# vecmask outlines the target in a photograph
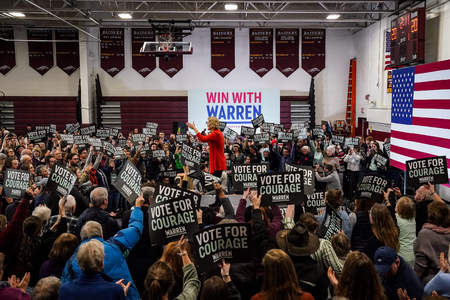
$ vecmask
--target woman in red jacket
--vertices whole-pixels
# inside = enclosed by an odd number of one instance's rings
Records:
[[[195,124],[187,122],[186,125],[190,128],[195,131],[197,137],[200,142],[207,142],[209,146],[209,172],[215,176],[220,178],[223,171],[227,170],[225,157],[224,152],[224,138],[222,133],[219,129],[219,120],[215,117],[208,117],[207,127],[210,132],[209,134],[205,136],[200,133],[196,127]]]

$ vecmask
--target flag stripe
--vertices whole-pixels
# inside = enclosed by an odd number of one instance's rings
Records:
[[[433,118],[429,118],[413,117],[413,119],[412,124],[415,125],[426,126],[440,128],[450,129],[450,120],[441,119]]]
[[[414,91],[414,101],[419,100],[434,100],[439,99],[446,100],[450,99],[450,89],[446,90],[442,90],[426,91]]]
[[[393,137],[391,139],[391,152],[397,152],[394,150],[392,150],[392,147],[396,147],[397,146],[402,148],[406,151],[415,151],[417,150],[408,150],[411,149],[420,149],[421,151],[417,151],[417,154],[421,153],[425,153],[429,156],[445,156],[450,157],[450,149],[436,146],[404,140]],[[423,158],[423,156],[419,157],[415,157],[418,158]]]
[[[442,138],[437,136],[421,135],[411,133],[396,131],[391,131],[391,136],[394,136],[399,139],[412,141],[415,142],[422,143],[430,145],[445,147],[450,149],[450,139]]]
[[[430,135],[430,132],[432,132],[434,136],[449,137],[450,137],[450,130],[439,128],[435,128],[424,126],[405,125],[403,124],[392,123],[391,126],[391,130],[406,132],[424,135]]]
[[[436,90],[446,90],[450,89],[450,79],[446,80],[438,80],[419,82],[415,81],[414,89],[415,91]]]
[[[429,81],[440,80],[444,78],[450,78],[450,70],[446,69],[448,70],[442,70],[433,72],[418,74],[416,72],[415,77],[415,81],[416,83],[425,82]]]
[[[406,170],[406,161],[410,160],[414,160],[416,158],[413,158],[396,153],[391,152],[390,165],[394,167],[398,168],[402,170]],[[450,171],[448,159],[447,160],[447,167],[448,173],[450,176]],[[433,157],[431,156],[426,156],[429,157]],[[450,177],[449,180],[450,182]]]
[[[433,109],[439,109],[446,110],[450,109],[450,100],[444,100],[415,100],[413,104],[413,108],[416,109],[416,108]]]
[[[391,145],[391,153],[397,153],[408,157],[412,159],[427,158],[427,157],[440,156],[444,156],[442,155],[432,155],[429,153],[424,152],[402,147],[395,145]],[[447,166],[450,166],[450,159],[448,156],[447,159]]]
[[[447,60],[443,61],[426,64],[415,66],[416,70],[416,74],[431,72],[443,70],[449,70],[450,68],[450,60]]]
[[[413,111],[413,117],[431,118],[446,119],[450,119],[450,110],[438,109],[424,109],[414,108]]]

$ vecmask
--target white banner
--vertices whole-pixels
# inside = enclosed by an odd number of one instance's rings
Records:
[[[265,122],[280,123],[280,90],[276,89],[229,89],[225,90],[221,89],[202,89],[200,90],[189,90],[188,95],[188,122],[194,122],[200,131],[206,128],[207,119],[211,116],[216,116],[221,121],[226,122],[228,127],[239,132],[242,125],[252,127],[251,121],[259,115],[263,113]]]

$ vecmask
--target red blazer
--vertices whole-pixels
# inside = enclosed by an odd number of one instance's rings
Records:
[[[201,132],[197,133],[197,138],[202,142],[207,142],[209,146],[209,171],[211,174],[215,171],[222,171],[227,170],[225,157],[224,152],[224,138],[222,133],[220,130],[216,129],[209,134],[205,136],[200,133]]]

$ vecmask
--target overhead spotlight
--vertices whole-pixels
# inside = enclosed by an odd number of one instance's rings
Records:
[[[122,19],[132,19],[132,15],[129,13],[119,13],[118,16]]]
[[[25,17],[25,14],[21,12],[9,12],[8,14],[13,17],[16,17],[21,18]]]
[[[226,10],[233,11],[238,9],[238,5],[235,3],[227,3],[224,5],[225,9]]]
[[[334,20],[339,19],[341,15],[339,14],[330,14],[325,18],[329,20]]]

